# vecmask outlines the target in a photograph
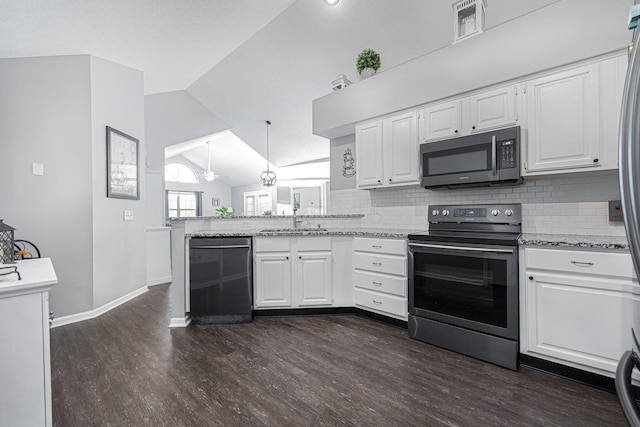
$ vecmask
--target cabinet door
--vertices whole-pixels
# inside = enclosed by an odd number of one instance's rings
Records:
[[[377,121],[356,126],[356,183],[358,188],[376,187],[382,185],[383,179],[382,136],[382,121]]]
[[[516,98],[514,85],[505,87],[482,92],[467,98],[464,105],[468,108],[468,114],[464,114],[468,119],[468,123],[464,124],[465,128],[462,132],[466,133],[481,132],[490,129],[516,124]]]
[[[46,315],[48,292],[0,298],[0,334],[2,350],[0,352],[0,426],[40,426],[51,425],[51,419],[49,347],[49,327]]]
[[[418,168],[419,170],[418,159],[417,112],[411,112],[386,119],[384,122],[383,146],[384,160],[384,182],[386,185],[414,183],[419,183]]]
[[[599,167],[599,116],[598,65],[588,65],[530,81],[527,85],[528,109],[528,146],[525,167],[527,173],[541,171]]]
[[[522,343],[522,351],[528,353],[536,353],[563,361],[568,361],[587,367],[597,368],[612,376],[616,369],[618,360],[628,345],[628,325],[631,325],[632,311],[632,298],[627,293],[605,289],[599,285],[597,279],[531,272],[526,273],[526,341]]]
[[[290,254],[285,254],[255,253],[255,307],[291,307],[291,273]]]
[[[298,306],[323,305],[332,305],[332,283],[331,254],[326,252],[321,253],[299,253],[297,261],[297,273],[296,290],[300,292]]]
[[[423,123],[422,130],[422,142],[426,141],[452,137],[460,135],[461,123],[461,104],[460,99],[428,107],[422,110]]]

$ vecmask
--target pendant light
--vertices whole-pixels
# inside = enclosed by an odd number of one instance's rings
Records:
[[[268,187],[275,185],[276,181],[276,176],[275,172],[269,169],[269,125],[271,125],[271,122],[267,120],[266,122],[267,128],[266,134],[267,148],[267,170],[261,173],[260,178],[262,185]]]

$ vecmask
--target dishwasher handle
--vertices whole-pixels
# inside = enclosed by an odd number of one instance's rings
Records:
[[[203,246],[197,245],[199,246],[192,246],[191,249],[225,249],[246,248],[250,248],[250,245],[224,245],[220,246],[216,245],[201,245]]]

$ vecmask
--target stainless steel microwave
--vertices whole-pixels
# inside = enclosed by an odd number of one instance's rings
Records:
[[[507,128],[450,139],[420,144],[421,186],[427,189],[438,189],[479,186],[502,185],[513,185],[520,184],[522,180],[520,173],[520,126]]]

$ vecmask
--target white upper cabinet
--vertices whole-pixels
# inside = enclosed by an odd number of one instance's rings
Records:
[[[461,123],[461,100],[455,100],[427,107],[421,110],[421,118],[423,122],[422,131],[422,141],[448,138],[460,135]]]
[[[386,186],[419,184],[419,173],[417,112],[413,111],[392,116],[387,118],[356,125],[356,158],[357,188],[365,189]]]
[[[383,159],[385,184],[418,183],[418,150],[417,117],[415,112],[410,112],[389,118],[384,120],[383,125]]]
[[[527,111],[528,147],[525,168],[527,172],[568,169],[586,167],[590,168],[599,167],[599,119],[598,64],[591,64],[533,80],[527,83],[528,113]]]
[[[517,122],[516,107],[516,90],[514,85],[510,85],[476,93],[466,97],[426,107],[421,110],[421,118],[420,141],[424,142],[460,136],[506,126],[513,125]]]
[[[463,110],[468,108],[468,111],[463,111],[463,117],[467,117],[467,128],[463,129],[463,133],[468,133],[481,132],[495,128],[511,125],[516,123],[516,91],[514,85],[481,92],[477,94],[470,96],[463,101]]]
[[[358,188],[369,188],[382,185],[383,180],[382,121],[370,122],[356,126],[356,180]]]

